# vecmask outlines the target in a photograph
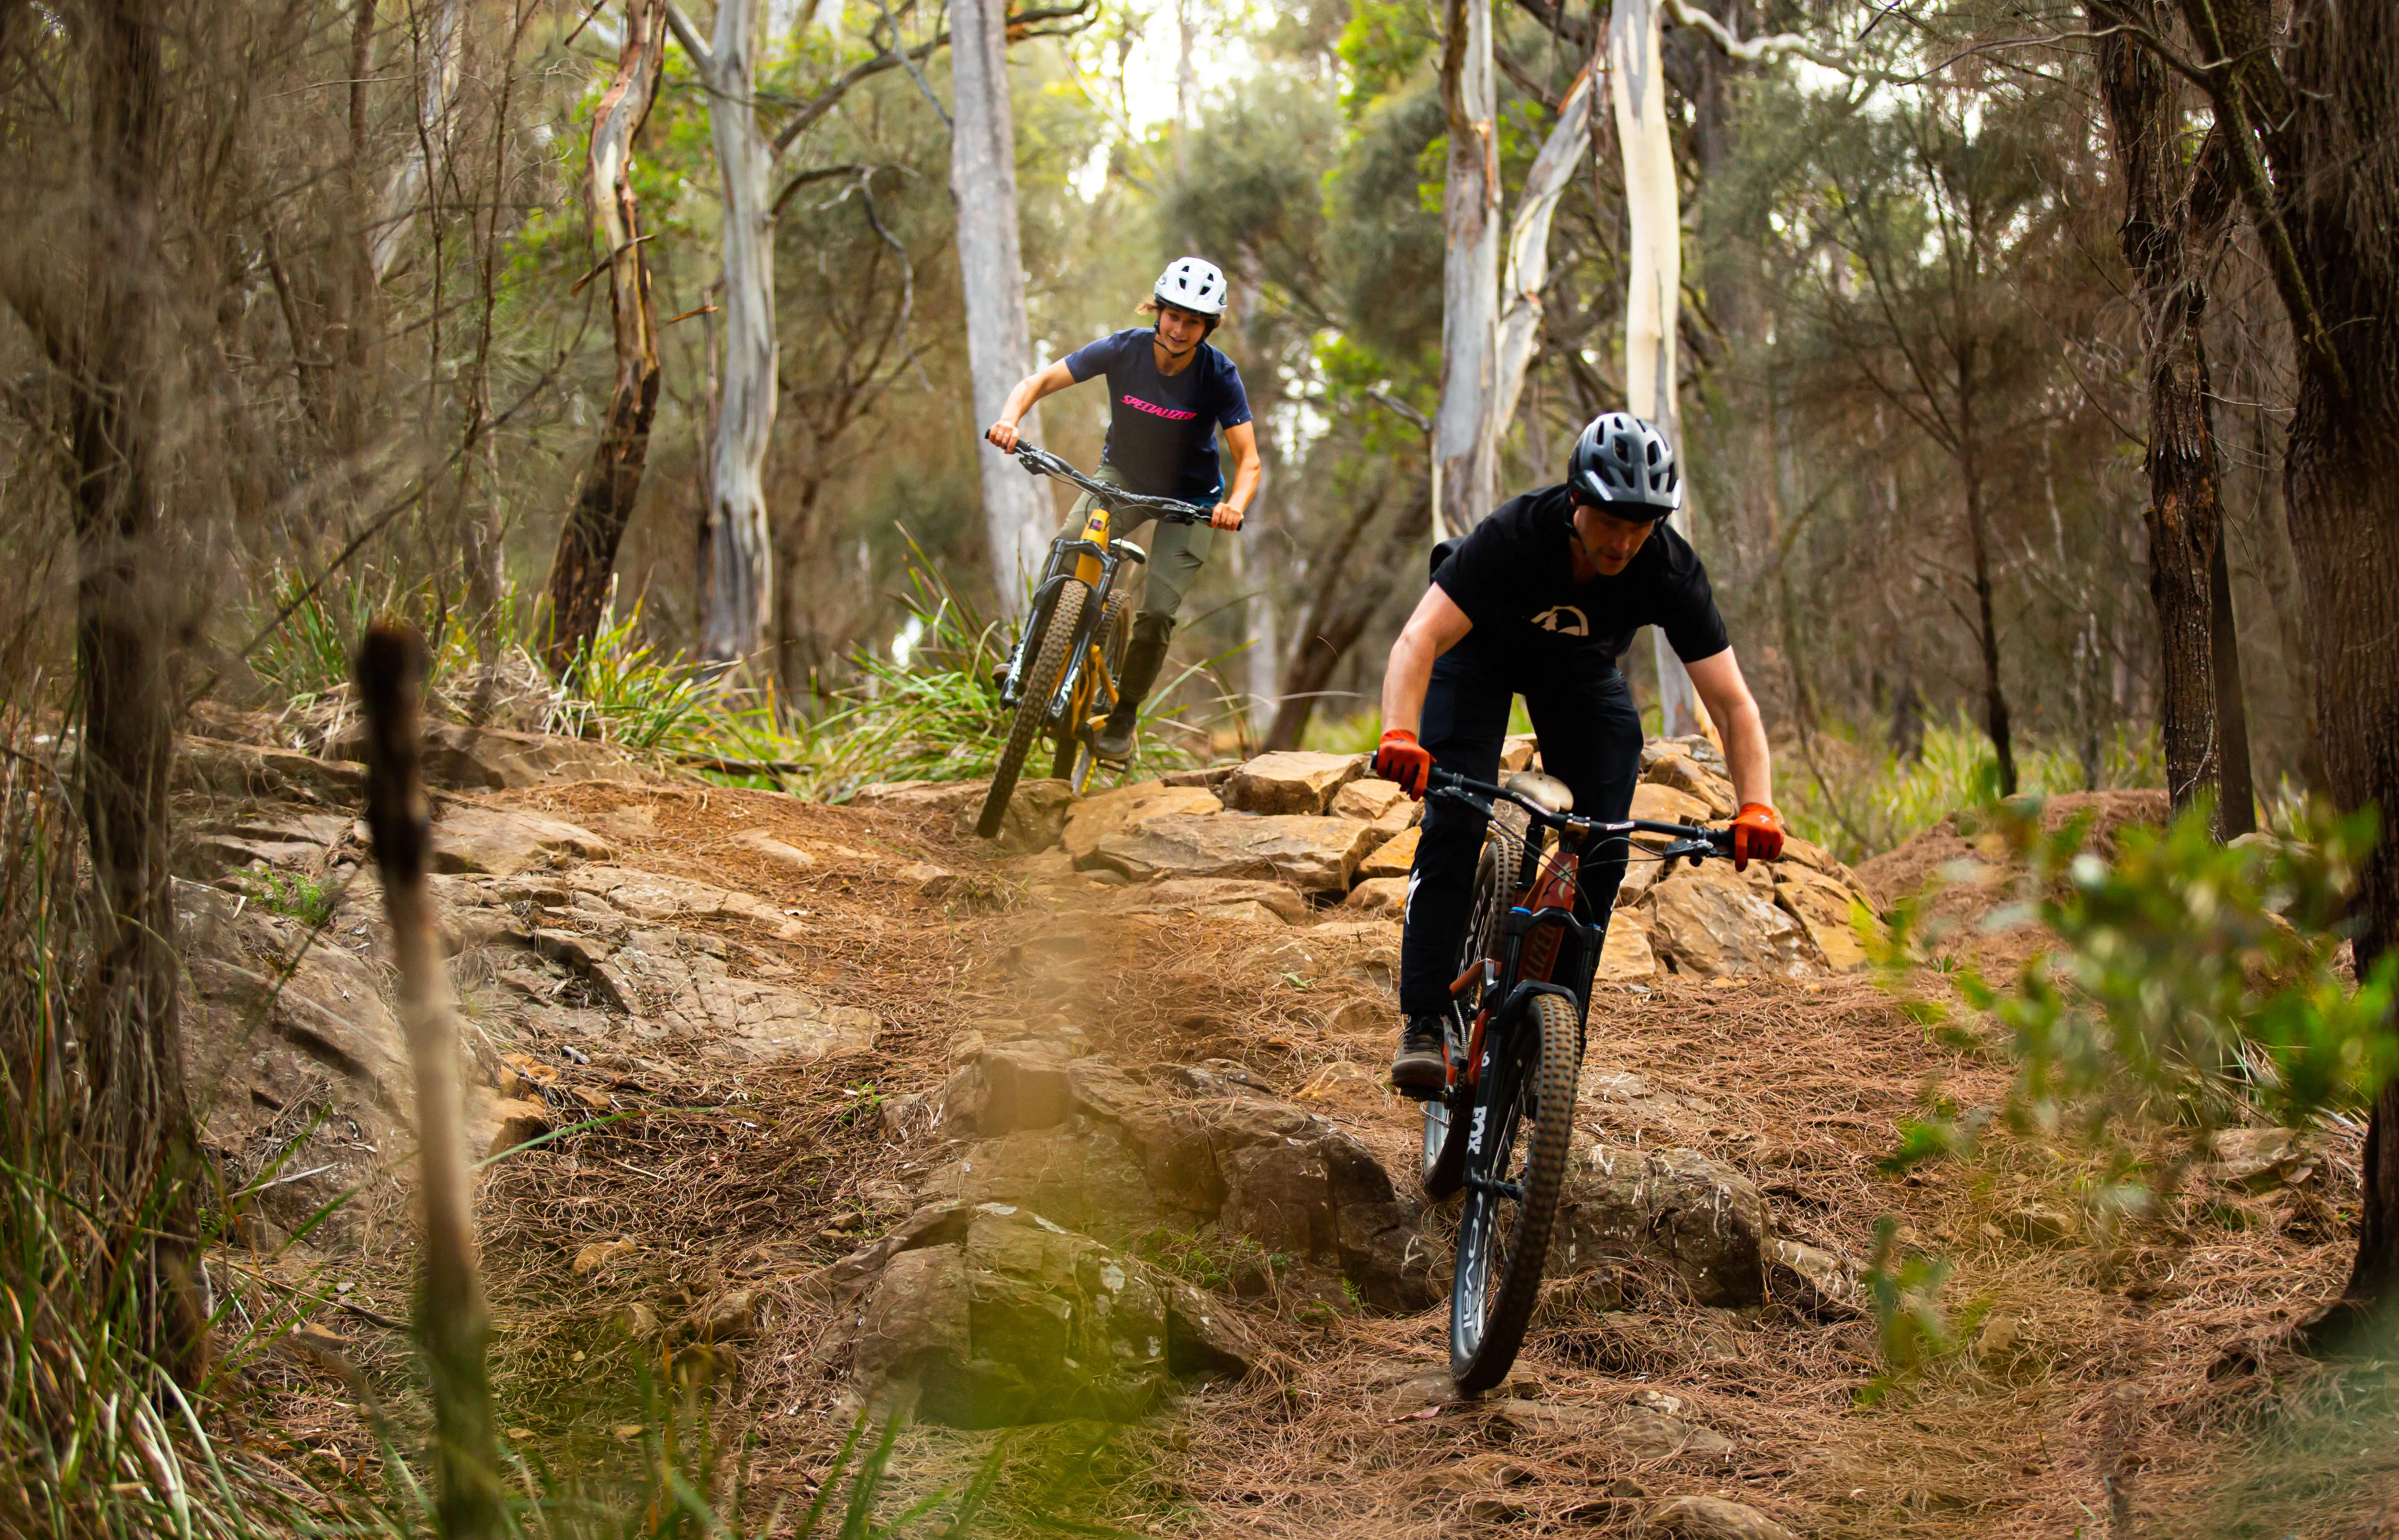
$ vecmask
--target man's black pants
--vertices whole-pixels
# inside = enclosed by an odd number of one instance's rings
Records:
[[[1623,673],[1583,648],[1516,647],[1478,629],[1434,662],[1418,738],[1441,768],[1479,780],[1495,781],[1513,696],[1525,696],[1546,770],[1572,789],[1578,814],[1617,821],[1627,817],[1638,777],[1644,729]],[[1409,886],[1402,953],[1400,991],[1403,1012],[1412,1017],[1445,1010],[1471,903],[1473,878],[1488,820],[1436,798],[1427,803]],[[1606,915],[1624,873],[1624,854],[1620,845],[1583,866],[1580,882],[1591,913]]]

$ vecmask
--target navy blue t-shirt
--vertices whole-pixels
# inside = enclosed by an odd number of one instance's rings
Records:
[[[1111,397],[1111,425],[1103,457],[1120,473],[1129,490],[1143,494],[1213,504],[1221,494],[1224,478],[1214,441],[1216,431],[1253,421],[1238,370],[1225,354],[1203,342],[1189,364],[1174,375],[1164,375],[1156,365],[1153,331],[1131,327],[1092,342],[1070,354],[1064,361],[1077,384],[1105,373]]]

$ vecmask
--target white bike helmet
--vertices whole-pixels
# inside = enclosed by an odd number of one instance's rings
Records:
[[[1156,282],[1153,297],[1157,303],[1211,318],[1221,318],[1226,309],[1227,282],[1221,270],[1202,258],[1187,256],[1170,264]]]

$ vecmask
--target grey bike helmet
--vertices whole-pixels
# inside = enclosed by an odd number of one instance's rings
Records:
[[[1567,479],[1575,499],[1631,520],[1663,518],[1682,506],[1682,486],[1673,447],[1660,428],[1646,421],[1622,412],[1601,414],[1586,426],[1574,446]]]

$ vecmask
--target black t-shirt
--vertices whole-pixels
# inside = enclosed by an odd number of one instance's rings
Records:
[[[1729,644],[1703,565],[1687,541],[1661,520],[1622,573],[1575,582],[1570,531],[1572,504],[1567,487],[1561,484],[1525,493],[1505,503],[1436,560],[1433,579],[1471,620],[1477,631],[1496,632],[1521,645],[1588,651],[1610,665],[1627,650],[1642,626],[1660,626],[1678,657],[1689,664],[1715,655]]]
[[[1189,364],[1173,375],[1163,374],[1157,367],[1152,329],[1131,328],[1105,336],[1071,353],[1064,362],[1078,384],[1102,373],[1107,377],[1112,405],[1110,429],[1103,454],[1134,493],[1211,503],[1216,502],[1224,482],[1214,441],[1216,430],[1251,422],[1252,414],[1237,368],[1225,354],[1203,342]]]

